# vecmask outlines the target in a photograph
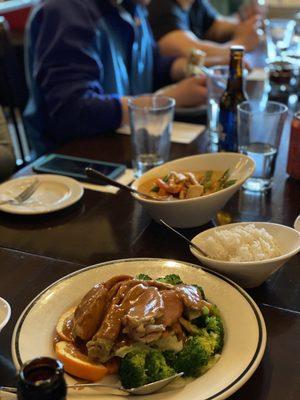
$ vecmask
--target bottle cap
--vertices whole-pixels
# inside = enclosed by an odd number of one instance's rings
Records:
[[[238,45],[233,45],[235,46],[231,46],[230,49],[231,52],[244,52],[245,50],[244,46]]]

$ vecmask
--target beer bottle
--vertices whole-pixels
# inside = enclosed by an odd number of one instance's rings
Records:
[[[226,89],[220,98],[219,109],[219,151],[227,151],[238,152],[237,122],[237,105],[246,100],[243,89],[243,60],[244,48],[241,46],[232,46],[230,50],[230,58],[229,75]]]
[[[65,400],[67,392],[66,385],[64,378],[64,370],[61,362],[51,358],[45,357],[41,357],[25,363],[20,371],[18,379],[17,396],[18,400]]]

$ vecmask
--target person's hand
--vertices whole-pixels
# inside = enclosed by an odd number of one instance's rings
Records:
[[[257,0],[251,0],[251,1],[240,6],[238,13],[241,20],[246,20],[254,15],[258,15],[262,18],[266,17],[265,16],[266,10],[266,6],[264,5],[260,5]]]
[[[171,97],[175,99],[177,107],[189,107],[201,105],[206,104],[207,98],[206,78],[203,76],[194,76],[185,79],[180,82],[159,90],[159,94]]]
[[[246,51],[251,51],[257,47],[259,43],[259,36],[257,30],[259,23],[260,18],[256,15],[238,24],[236,28],[236,32],[233,38],[232,43],[244,46]]]

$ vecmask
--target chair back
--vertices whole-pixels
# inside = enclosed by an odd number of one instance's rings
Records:
[[[18,62],[13,44],[12,43],[9,25],[5,18],[0,15],[0,104],[3,108],[6,117],[8,121],[9,128],[14,146],[17,161],[17,165],[22,166],[30,161],[30,151],[23,123],[22,112],[26,104],[27,98],[27,91],[26,84],[22,70]]]

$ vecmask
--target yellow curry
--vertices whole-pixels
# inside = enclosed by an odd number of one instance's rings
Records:
[[[228,187],[234,184],[237,180],[229,179],[230,175],[229,170],[223,171],[215,171],[209,170],[207,171],[181,172],[175,171],[171,171],[163,177],[150,179],[141,184],[138,189],[143,193],[148,194],[156,198],[167,200],[189,199],[204,196],[218,191]]]

